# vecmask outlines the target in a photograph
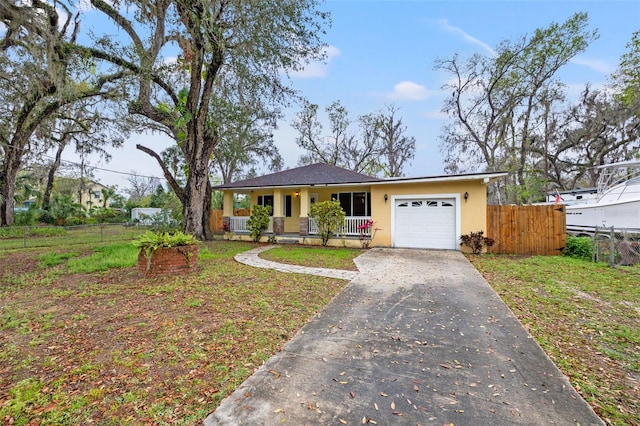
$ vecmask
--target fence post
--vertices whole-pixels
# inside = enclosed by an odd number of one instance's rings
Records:
[[[615,253],[615,243],[614,239],[615,239],[614,227],[612,225],[611,229],[610,240],[610,250],[609,257],[610,263],[609,261],[610,266],[614,266],[615,262],[615,257],[614,259]]]
[[[24,226],[23,231],[23,248],[26,248],[27,246],[27,240],[28,226]]]
[[[104,242],[103,234],[104,226],[102,223],[100,226],[100,237],[101,237],[100,241],[103,242]]]

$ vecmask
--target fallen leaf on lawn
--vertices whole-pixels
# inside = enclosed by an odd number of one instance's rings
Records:
[[[269,370],[269,374],[270,372],[277,380],[280,376],[280,373],[278,371],[274,370]]]

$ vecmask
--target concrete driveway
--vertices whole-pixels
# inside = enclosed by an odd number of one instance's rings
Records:
[[[284,350],[271,358],[205,419],[204,425],[323,425],[327,424],[486,425],[599,425],[604,424],[578,394],[481,276],[460,252],[390,249],[371,249],[355,260],[361,273],[285,346]]]

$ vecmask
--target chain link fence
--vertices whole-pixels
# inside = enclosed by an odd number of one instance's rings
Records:
[[[130,241],[137,237],[150,227],[147,226],[120,224],[98,224],[94,225],[62,226],[17,226],[0,228],[0,251],[5,250],[28,248],[63,246],[82,244],[94,244],[107,242]]]
[[[594,242],[593,259],[596,262],[600,262],[607,263],[612,266],[624,266],[640,264],[640,232],[636,231],[624,231],[616,230],[612,227],[608,228],[602,227],[596,227],[593,238]]]

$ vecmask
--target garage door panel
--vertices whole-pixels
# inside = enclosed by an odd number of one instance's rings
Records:
[[[394,245],[398,247],[423,248],[456,249],[456,211],[454,199],[440,199],[416,198],[414,199],[396,201],[394,222],[395,226]]]

